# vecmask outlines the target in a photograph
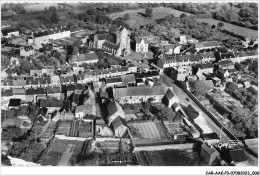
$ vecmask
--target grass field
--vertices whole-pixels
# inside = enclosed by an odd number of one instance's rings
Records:
[[[153,8],[153,16],[152,18],[148,18],[142,15],[145,13],[145,9],[132,10],[128,10],[123,12],[114,13],[109,15],[110,18],[115,19],[119,17],[123,17],[125,15],[123,14],[129,13],[130,15],[130,21],[129,19],[127,23],[128,23],[130,27],[137,27],[151,23],[158,19],[161,19],[170,14],[174,14],[177,18],[178,17],[183,13],[189,15],[191,14],[187,13],[173,9],[169,8],[161,7],[156,7],[158,8]]]
[[[216,25],[220,22],[222,22],[224,25],[223,29],[225,29],[233,32],[237,34],[245,36],[251,38],[251,37],[258,38],[258,31],[257,31],[250,29],[238,26],[228,23],[223,22],[218,20],[206,18],[198,18],[200,19],[195,19],[199,22],[203,22],[207,23],[211,25]]]
[[[143,123],[137,123],[133,124],[133,127],[137,129],[138,129],[139,133],[141,134],[143,138],[154,139],[167,139],[167,134],[166,136],[164,129],[163,131],[163,127],[159,124],[161,122],[147,122]]]
[[[56,3],[37,3],[33,4],[29,4],[24,6],[24,7],[26,11],[26,12],[39,11],[44,11],[45,7],[50,8],[48,7],[53,6],[57,8],[58,10],[59,5]]]

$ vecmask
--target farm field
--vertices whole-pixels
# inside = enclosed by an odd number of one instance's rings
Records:
[[[26,11],[26,12],[39,11],[44,11],[44,9],[45,7],[50,8],[48,7],[53,6],[57,8],[58,10],[59,6],[57,3],[36,3],[34,4],[29,4],[24,6],[24,7]]]
[[[123,14],[129,13],[130,15],[130,20],[127,21],[130,27],[137,27],[145,25],[153,22],[158,19],[161,19],[170,14],[174,14],[177,18],[178,17],[183,13],[188,14],[186,15],[191,15],[191,14],[180,11],[174,9],[162,7],[156,7],[158,8],[153,8],[153,16],[152,18],[148,18],[142,15],[145,14],[145,9],[131,10],[110,14],[109,17],[114,20],[115,19],[119,17],[123,17],[125,15]]]
[[[215,19],[205,18],[197,18],[199,19],[194,19],[197,20],[199,22],[203,22],[207,23],[211,25],[217,25],[217,23],[222,22],[224,25],[223,29],[225,29],[233,32],[240,35],[245,36],[249,38],[253,37],[254,38],[258,38],[258,31],[242,27],[238,26],[228,23],[220,21]]]
[[[171,150],[151,151],[145,151],[137,152],[136,154],[139,159],[141,165],[148,166],[207,166],[206,162],[199,156],[198,152],[192,149],[189,149],[185,150]]]

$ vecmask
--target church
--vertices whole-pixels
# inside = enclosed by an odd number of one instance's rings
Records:
[[[118,57],[122,57],[126,56],[130,54],[130,37],[128,32],[126,28],[121,26],[120,26],[115,33],[107,33],[95,34],[92,42],[89,42],[89,46],[91,47],[105,50],[106,53],[112,54],[117,56]]]

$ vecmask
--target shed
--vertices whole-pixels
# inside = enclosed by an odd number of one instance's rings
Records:
[[[209,165],[217,165],[219,162],[219,155],[220,155],[219,153],[213,146],[205,144],[204,142],[201,146],[201,153],[200,153],[201,155],[204,159]]]

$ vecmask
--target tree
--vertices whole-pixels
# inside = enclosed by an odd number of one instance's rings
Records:
[[[49,9],[49,11],[53,11],[53,12],[57,10],[55,6],[50,6]]]
[[[236,21],[238,20],[238,14],[233,10],[230,9],[226,11],[224,15],[225,15],[225,19],[227,22]]]
[[[52,14],[51,18],[51,22],[54,23],[58,23],[59,19],[56,11],[55,10]]]
[[[221,7],[225,12],[228,8],[227,5],[222,5]]]
[[[75,55],[79,53],[79,48],[77,46],[73,48],[73,53],[71,54]]]
[[[130,19],[130,14],[128,13],[127,12],[124,16],[124,20],[126,20],[126,21]]]
[[[220,22],[217,24],[217,28],[220,30],[224,27],[224,23]]]
[[[187,16],[187,14],[186,13],[182,13],[180,16],[180,18],[186,18]]]
[[[194,80],[196,81],[191,81],[190,84],[191,89],[194,95],[197,96],[204,96],[206,92],[210,89],[209,86],[204,83],[204,81],[198,80]]]
[[[244,24],[246,25],[244,26],[250,27],[252,24],[248,21],[247,20]]]
[[[153,15],[153,9],[151,8],[146,8],[145,13],[147,17],[152,17]]]
[[[21,12],[21,14],[26,14],[26,10],[24,9],[22,9]]]
[[[9,126],[11,127],[4,128],[1,135],[1,139],[4,140],[14,140],[22,136],[23,134],[21,129],[17,127],[15,127]]]
[[[21,65],[21,67],[20,67],[22,71],[26,71],[24,72],[29,73],[31,69],[32,70],[36,68],[35,67],[34,64],[28,61],[24,61]]]

